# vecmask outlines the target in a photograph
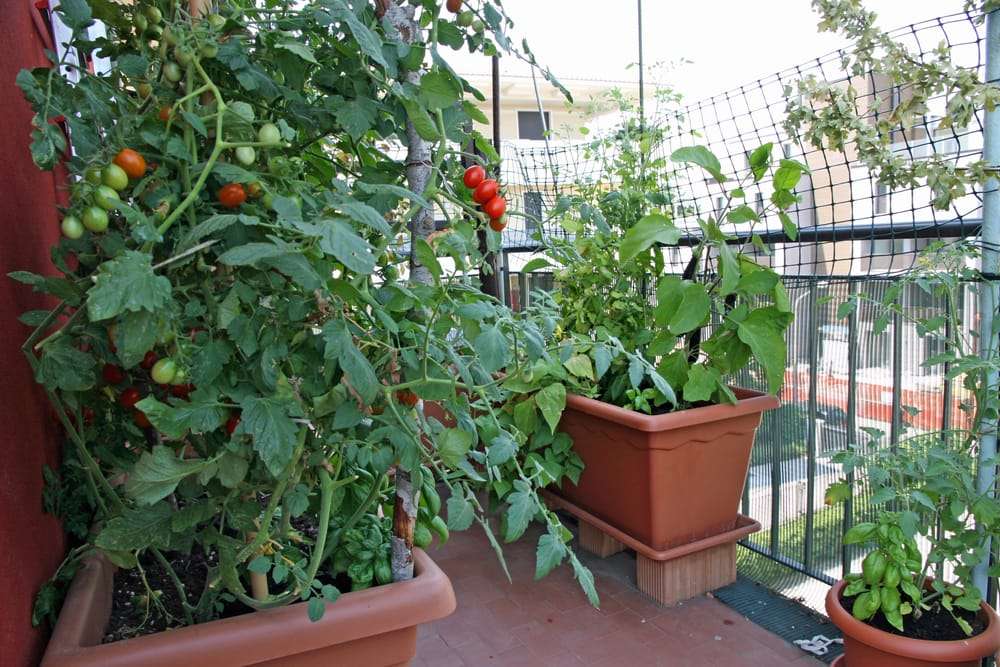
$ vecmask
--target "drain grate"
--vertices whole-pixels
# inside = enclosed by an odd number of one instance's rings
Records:
[[[736,582],[713,592],[714,597],[760,626],[791,643],[795,640],[811,639],[819,634],[831,639],[841,637],[841,633],[829,620],[804,606],[748,579],[741,576]],[[838,643],[829,646],[828,654],[814,657],[829,664],[842,653],[842,645]]]

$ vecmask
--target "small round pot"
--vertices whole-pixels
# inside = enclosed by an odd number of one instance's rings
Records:
[[[833,663],[835,667],[941,667],[945,665],[956,667],[979,667],[982,658],[993,655],[1000,649],[1000,620],[991,607],[982,602],[980,613],[988,620],[987,628],[981,633],[967,639],[950,641],[935,641],[912,639],[885,632],[855,618],[840,602],[840,594],[847,582],[842,580],[834,585],[827,594],[825,605],[829,618],[843,632],[845,653]]]

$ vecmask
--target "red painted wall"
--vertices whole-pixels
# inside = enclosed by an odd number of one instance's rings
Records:
[[[27,0],[0,0],[0,195],[0,376],[4,384],[0,406],[0,590],[3,594],[0,609],[0,664],[9,667],[37,664],[45,643],[44,633],[31,627],[30,619],[34,593],[59,565],[65,548],[59,522],[41,511],[42,464],[55,465],[58,459],[57,437],[43,393],[35,386],[29,368],[18,348],[29,331],[15,319],[23,311],[47,305],[37,294],[5,277],[12,269],[54,274],[47,249],[58,238],[58,220],[54,206],[58,183],[52,173],[39,171],[32,163],[28,149],[32,112],[13,82],[20,68],[45,66],[42,41],[32,20],[33,4]]]

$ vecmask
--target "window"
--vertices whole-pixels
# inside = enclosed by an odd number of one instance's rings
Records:
[[[889,207],[889,189],[886,184],[879,182],[876,185],[874,208],[875,214],[883,214],[888,213]]]
[[[537,231],[543,216],[543,205],[541,193],[536,191],[528,191],[523,194],[523,208],[526,215],[526,231],[530,235]]]
[[[536,111],[517,111],[518,125],[518,133],[519,139],[526,140],[544,140],[546,130],[551,128],[549,112],[544,112],[544,117]]]

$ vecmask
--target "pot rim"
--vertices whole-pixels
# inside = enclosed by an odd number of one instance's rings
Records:
[[[917,639],[897,635],[883,631],[857,619],[840,604],[839,595],[847,582],[841,579],[831,587],[826,597],[825,606],[830,620],[842,631],[845,636],[887,653],[903,657],[933,662],[951,662],[967,660],[977,660],[994,654],[1000,647],[1000,623],[994,610],[983,601],[980,612],[986,616],[988,623],[984,631],[967,639],[938,641]]]
[[[658,432],[694,426],[705,423],[723,420],[766,411],[778,407],[779,401],[776,396],[748,389],[732,387],[739,400],[735,405],[719,404],[687,409],[658,415],[648,415],[577,394],[567,394],[566,409],[584,413],[634,429],[645,432]]]
[[[103,667],[123,667],[136,664],[137,659],[147,666],[199,663],[222,667],[245,665],[248,655],[260,663],[416,626],[451,614],[457,608],[454,592],[447,576],[423,550],[413,549],[415,577],[411,580],[345,593],[334,603],[328,603],[323,618],[315,622],[309,621],[304,602],[104,644],[99,643],[111,612],[114,565],[100,552],[88,558],[74,579],[41,664],[45,667],[68,667],[84,664],[99,664]],[[295,651],[288,651],[289,636],[294,636]],[[96,622],[102,626],[95,632]]]

